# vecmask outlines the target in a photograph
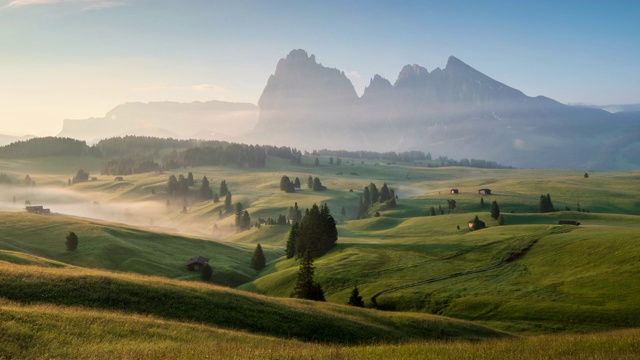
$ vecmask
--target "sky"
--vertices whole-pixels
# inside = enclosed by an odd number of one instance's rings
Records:
[[[284,57],[293,49],[303,48],[322,65],[344,71],[360,95],[376,73],[393,82],[404,65],[417,64],[430,70],[445,66],[449,56],[453,55],[481,72],[530,96],[544,95],[566,104],[640,104],[640,1],[455,1],[360,1],[338,0],[311,1],[269,0],[254,1],[180,0],[0,0],[0,134],[56,135],[61,129],[63,119],[79,119],[102,116],[115,106],[126,102],[173,101],[183,102],[221,100],[256,104],[279,59]]]

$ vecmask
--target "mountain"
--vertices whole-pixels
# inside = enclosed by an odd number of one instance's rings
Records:
[[[544,96],[531,97],[478,71],[452,55],[443,69],[437,68],[431,71],[416,64],[403,66],[394,84],[376,74],[359,98],[342,70],[325,67],[316,62],[315,56],[299,49],[294,50],[278,62],[275,73],[270,77],[259,101],[259,119],[254,130],[245,139],[254,142],[283,144],[310,150],[324,148],[336,149],[389,151],[421,150],[448,157],[484,159],[519,167],[594,169],[616,170],[640,168],[640,159],[634,156],[639,150],[634,134],[640,130],[640,117],[636,112],[626,116],[615,115],[601,109],[565,105]]]
[[[4,146],[17,141],[23,141],[28,140],[35,137],[36,136],[31,135],[17,136],[15,136],[0,134],[0,146]]]
[[[79,120],[64,120],[63,129],[57,136],[74,138],[90,141],[116,136],[129,135],[138,135],[183,138],[214,139],[222,140],[239,135],[255,126],[258,114],[257,108],[254,104],[216,101],[183,103],[172,102],[128,103],[120,105],[109,111],[104,117]]]

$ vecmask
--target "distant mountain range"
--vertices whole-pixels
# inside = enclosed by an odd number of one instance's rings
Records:
[[[33,135],[16,136],[6,135],[0,134],[0,146],[4,146],[17,141],[22,141],[30,139],[36,137]]]
[[[640,111],[610,112],[587,106],[568,106],[543,96],[531,97],[483,74],[453,56],[449,58],[445,68],[430,71],[418,65],[407,65],[403,67],[394,83],[378,75],[374,76],[360,98],[344,72],[318,64],[314,56],[298,48],[279,61],[256,106],[252,104],[215,101],[187,103],[162,102],[148,103],[129,103],[117,106],[103,117],[80,120],[65,120],[61,136],[93,141],[104,138],[129,134],[163,137],[228,140],[237,142],[293,146],[302,149],[330,149],[392,151],[422,150],[436,156],[489,160],[516,167],[621,170],[640,168]],[[618,110],[636,110],[636,106],[628,105]]]
[[[133,103],[122,104],[109,111],[104,117],[79,120],[64,120],[62,131],[57,135],[61,137],[69,137],[93,142],[97,140],[116,136],[133,135],[180,138],[193,138],[209,140],[214,139],[223,140],[237,136],[255,127],[258,115],[258,108],[255,104],[214,101],[203,102],[182,103],[170,102]]]
[[[303,50],[294,50],[278,62],[275,73],[270,77],[259,101],[259,120],[254,131],[246,138],[253,142],[279,143],[303,148],[362,149],[382,151],[395,150],[422,150],[455,158],[471,158],[491,160],[519,167],[592,169],[640,169],[640,117],[638,113],[623,112],[614,114],[598,109],[565,105],[543,96],[530,97],[485,75],[451,55],[444,69],[437,68],[431,71],[417,65],[405,65],[393,84],[379,75],[374,76],[362,96],[358,97],[351,83],[343,72],[323,66]]]

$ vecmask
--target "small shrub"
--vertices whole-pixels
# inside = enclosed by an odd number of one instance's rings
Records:
[[[78,237],[74,232],[69,232],[66,238],[65,244],[68,251],[74,251],[77,249],[78,245],[79,242]]]

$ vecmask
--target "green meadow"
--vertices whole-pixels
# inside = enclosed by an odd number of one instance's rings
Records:
[[[97,174],[101,166],[83,158],[1,160],[2,171],[19,180],[28,173],[38,184],[34,189],[3,187],[2,196],[10,211],[0,212],[0,243],[1,353],[18,358],[67,357],[73,353],[79,358],[171,358],[204,356],[215,352],[223,358],[367,358],[513,358],[514,351],[524,358],[639,358],[637,325],[640,321],[640,199],[640,171],[605,173],[559,170],[435,168],[345,158],[339,167],[320,157],[321,166],[313,166],[314,157],[304,156],[301,166],[270,156],[264,168],[210,166],[125,176],[123,181]],[[314,261],[316,280],[323,286],[327,304],[290,299],[301,261],[283,256],[290,225],[263,225],[238,233],[234,227],[234,215],[225,213],[223,202],[198,201],[195,195],[203,175],[208,177],[214,192],[225,179],[233,196],[249,213],[253,222],[286,214],[295,202],[303,210],[314,204],[327,203],[338,225],[338,243],[332,250]],[[375,206],[368,218],[357,219],[361,190],[370,183],[392,187],[398,196],[396,209]],[[168,176],[190,173],[197,179],[187,196],[170,196],[166,190]],[[214,272],[208,283],[185,267],[187,259],[200,255],[207,256]],[[50,216],[28,214],[19,210],[26,197],[53,210]],[[257,243],[263,245],[268,265],[259,272],[249,266]],[[291,194],[278,190],[281,176],[301,179],[302,191]],[[99,179],[63,187],[81,166]],[[365,310],[345,305],[355,285],[365,300]],[[557,212],[538,213],[540,195],[549,194]],[[80,239],[77,251],[65,251],[64,236],[73,230]],[[308,176],[318,177],[329,190],[316,193],[306,187]],[[91,213],[64,213],[72,201],[91,206]],[[505,225],[490,217],[491,202],[498,202]],[[477,215],[488,228],[471,232],[467,223]],[[580,226],[558,225],[559,220],[579,220]],[[491,188],[492,195],[479,195],[479,188]],[[46,194],[46,189],[65,191],[55,196]],[[456,207],[449,212],[447,200],[456,200]]]

